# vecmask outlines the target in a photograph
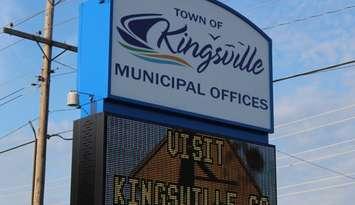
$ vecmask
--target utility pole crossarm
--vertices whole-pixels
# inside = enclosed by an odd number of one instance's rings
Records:
[[[46,38],[40,36],[27,33],[21,31],[6,27],[4,27],[3,30],[3,32],[8,34],[30,40],[49,45],[55,47],[70,51],[77,53],[78,52],[78,48],[75,46],[71,45],[56,41],[46,39]]]

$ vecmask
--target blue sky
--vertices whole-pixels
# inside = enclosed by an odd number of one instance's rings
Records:
[[[355,143],[354,138],[355,94],[355,68],[345,69],[287,81],[275,84],[274,91],[276,129],[270,140],[278,149],[290,153],[297,153],[310,150],[297,156],[355,177]],[[264,30],[273,40],[274,79],[280,77],[354,59],[355,55],[355,8],[272,29]],[[41,52],[34,42],[24,41],[12,47],[0,52],[0,97],[24,87],[28,87],[21,93],[25,96],[0,108],[1,121],[0,126],[0,136],[37,116],[38,110],[39,89],[28,86],[35,81],[41,67]],[[279,153],[278,168],[279,205],[311,204],[320,203],[324,205],[345,204],[355,200],[355,181],[286,157]],[[226,0],[223,2],[240,12],[261,28],[350,6],[355,5],[355,0],[292,0],[287,1],[277,0],[242,0],[238,1]],[[18,151],[14,151],[0,156],[0,204],[30,204],[33,146],[28,146]],[[71,157],[71,143],[53,139],[48,141],[46,204],[61,205],[69,204]],[[80,0],[68,0],[56,8],[55,24],[59,23],[55,28],[54,39],[77,45],[77,33],[78,23],[77,18],[61,25],[61,23],[78,16],[78,12]],[[0,25],[16,22],[44,8],[45,1],[1,0],[0,15]],[[54,77],[51,90],[50,109],[66,109],[66,92],[76,88],[76,74]],[[71,129],[73,120],[79,118],[79,111],[53,113],[50,117],[50,133]],[[0,140],[0,150],[34,139],[29,126],[8,137]],[[18,29],[34,33],[42,29],[43,14],[18,27]],[[76,67],[76,54],[66,53],[58,60]],[[18,39],[4,34],[0,34],[0,49]],[[70,72],[71,70],[55,63],[56,74]],[[333,144],[338,145],[316,150],[313,149]],[[307,119],[290,124],[284,124],[305,118]]]

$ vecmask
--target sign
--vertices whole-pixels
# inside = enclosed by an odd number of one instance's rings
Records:
[[[271,81],[272,68],[271,57],[271,40],[259,29],[245,18],[233,10],[215,1],[209,0],[151,0],[147,1],[137,0],[118,0],[112,2],[111,49],[111,67],[109,91],[110,97],[118,99],[187,115],[270,132],[273,130],[273,113]]]
[[[204,134],[189,130],[169,127],[127,119],[108,114],[101,113],[76,121],[74,127],[74,133],[71,204],[100,205],[124,205],[128,204],[143,205],[162,204],[171,205],[259,205],[276,205],[277,196],[276,191],[276,162],[275,147],[270,145],[261,145]]]
[[[263,146],[207,135],[186,130],[185,131],[161,126],[133,121],[120,118],[108,118],[108,126],[106,168],[106,204],[115,205],[134,204],[138,205],[153,204],[187,204],[196,205],[217,204],[240,205],[265,205],[276,204],[276,199],[275,160],[275,154],[273,146]],[[122,131],[118,126],[128,128]]]

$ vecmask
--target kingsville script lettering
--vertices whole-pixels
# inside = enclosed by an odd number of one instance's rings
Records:
[[[253,49],[250,45],[246,45],[241,42],[237,42],[239,47],[246,47],[246,50],[237,49],[237,46],[232,44],[227,44],[223,47],[219,46],[215,47],[211,44],[202,45],[197,41],[193,40],[193,38],[187,33],[188,29],[187,25],[180,29],[171,31],[169,21],[166,21],[166,28],[161,34],[158,40],[157,44],[158,48],[167,47],[171,53],[176,54],[185,54],[183,55],[191,54],[195,58],[200,58],[203,60],[201,64],[198,65],[197,70],[198,73],[201,73],[205,71],[211,63],[217,65],[221,64],[225,66],[228,65],[232,65],[232,67],[241,71],[245,71],[249,73],[253,73],[254,75],[258,75],[264,71],[263,62],[261,59],[255,59],[258,50],[255,46]],[[170,39],[173,38],[180,38],[178,45],[174,47]],[[210,35],[211,39],[215,40],[216,37]]]
[[[204,44],[198,41],[191,35],[189,29],[194,27],[189,26],[186,24],[177,29],[173,29],[172,23],[161,14],[137,14],[135,15],[129,15],[121,18],[122,27],[117,26],[117,29],[123,39],[130,44],[133,42],[134,46],[138,45],[142,48],[149,49],[157,48],[159,51],[167,49],[170,54],[181,56],[188,56],[197,59],[201,59],[202,62],[198,63],[197,70],[198,73],[202,73],[213,64],[216,65],[230,66],[235,69],[256,75],[261,74],[265,69],[263,60],[258,55],[258,48],[244,43],[240,41],[224,43],[221,35],[218,35],[206,32],[201,32],[201,35],[208,35],[211,43]],[[158,36],[151,39],[156,39],[156,42],[148,42],[147,37],[150,30],[158,31]]]

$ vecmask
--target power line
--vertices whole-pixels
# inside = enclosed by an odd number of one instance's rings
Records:
[[[0,141],[7,137],[12,135],[13,134],[29,125],[29,122],[27,122],[14,129],[1,136],[0,137]],[[51,114],[59,112],[73,111],[78,109],[80,108],[69,108],[67,109],[61,109],[49,111],[49,114]],[[92,102],[90,102],[79,105],[81,106],[85,106],[90,104],[93,103],[99,102],[103,100],[103,98],[95,100]],[[37,117],[30,120],[32,122],[34,122],[38,120],[38,117]],[[60,132],[59,134],[61,134]]]
[[[8,100],[0,104],[0,108],[10,103],[14,102],[20,98],[21,98],[25,95],[23,94],[17,94],[23,91],[28,88],[30,87],[25,87],[20,89],[19,89],[9,94],[8,95],[1,98],[0,101],[3,100],[5,100],[9,98],[11,99]],[[12,96],[16,95],[17,96],[13,97]],[[12,98],[10,98],[11,96]]]
[[[335,125],[347,122],[355,119],[355,116],[350,117],[345,119],[332,122],[318,126],[307,129],[301,131],[288,134],[278,137],[274,137],[270,139],[272,141],[281,139],[296,135],[297,135],[309,132],[319,129]]]
[[[335,71],[347,68],[353,68],[354,70],[355,65],[348,65],[350,66],[346,66],[334,68],[329,70],[323,71],[321,72],[326,72]]]
[[[49,113],[64,112],[78,110],[78,108],[68,108],[64,109],[60,109],[54,110],[50,110]]]
[[[0,87],[4,86],[17,80],[21,79],[30,75],[31,75],[30,71],[29,73],[27,73],[15,76],[15,77],[6,81],[0,83]]]
[[[77,68],[68,64],[62,62],[57,60],[54,60],[53,62],[63,66],[72,70],[77,70]]]
[[[64,141],[71,141],[74,139],[72,138],[66,138],[61,135],[57,134],[53,135],[50,136],[52,137],[57,137]],[[74,132],[72,130],[69,132]]]
[[[338,9],[334,10],[330,10],[322,13],[317,14],[302,18],[297,18],[287,22],[279,23],[275,25],[269,26],[263,28],[261,29],[268,30],[273,29],[279,27],[288,25],[300,22],[303,22],[312,19],[321,17],[326,15],[338,13],[347,10],[355,8],[355,5],[351,5]]]
[[[278,198],[283,198],[285,197],[297,195],[301,194],[314,192],[327,190],[330,189],[345,187],[346,186],[355,185],[355,182],[348,182],[350,183],[346,183],[335,185],[327,186],[320,188],[304,190],[305,191],[294,192],[286,194],[279,195]]]
[[[0,136],[0,141],[5,138],[12,135],[13,134],[26,127],[29,125],[29,122],[27,122],[14,129],[8,132],[2,136]],[[31,120],[29,121],[33,122],[39,119],[38,118],[37,116],[36,118],[34,118]]]
[[[30,124],[27,122],[24,124],[23,124],[16,128],[10,131],[4,135],[0,137],[0,141],[1,140],[11,135],[24,128],[28,125]]]
[[[16,89],[18,90],[14,91],[11,93],[1,98],[0,97],[0,101],[5,99],[22,91],[26,89],[26,87],[22,87],[24,88]]]
[[[301,163],[301,161],[296,163],[292,163],[288,165],[286,165],[278,166],[277,169],[280,169],[292,167],[297,165],[304,164],[308,162],[312,162],[319,161],[327,159],[333,158],[344,155],[348,154],[353,153],[355,152],[355,148],[354,150],[346,151],[334,154],[321,157],[315,159],[307,160],[307,162],[303,161]],[[297,155],[292,155],[295,156]]]
[[[318,164],[307,160],[293,155],[283,151],[280,151],[278,148],[276,151],[285,155],[289,156],[291,158],[295,159],[299,161],[301,161],[310,165],[327,171],[344,177],[353,180],[355,180],[355,177],[353,177],[341,172],[324,166],[318,165]]]
[[[5,86],[8,84],[20,79],[24,78],[31,75],[33,73],[29,72],[27,73],[16,76],[13,78],[8,80],[1,83],[0,82],[0,87]],[[73,66],[62,62],[57,60],[52,61],[62,66],[71,70],[76,70],[76,67]]]
[[[278,187],[278,190],[287,189],[296,187],[301,186],[312,184],[320,182],[327,181],[334,179],[343,178],[343,176],[331,176],[329,177],[325,177],[312,180],[310,180],[303,182],[295,184],[287,185]],[[355,172],[351,173],[346,174],[351,176],[354,175],[355,175]]]
[[[18,149],[34,143],[36,142],[36,140],[32,140],[32,141],[27,142],[13,147],[2,151],[0,151],[0,155],[3,154],[4,154],[11,151],[16,150]],[[72,132],[72,130],[67,130],[62,132],[61,132],[51,135],[47,136],[48,139],[51,139],[53,137],[57,137],[65,141],[70,141],[74,140],[71,138],[65,138],[61,135],[67,133]]]
[[[343,68],[347,68],[355,66],[355,65],[350,66],[346,67],[342,67],[342,66],[351,64],[355,63],[355,60],[351,60],[351,61],[346,62],[329,66],[324,68],[317,69],[302,73],[289,76],[277,79],[272,82],[274,83],[279,82],[295,78],[310,75],[315,74],[320,72],[324,72],[329,70],[329,71],[334,69],[335,68],[343,69]],[[340,68],[341,66],[342,68]]]
[[[13,24],[12,26],[10,22],[10,26],[15,27],[17,27],[34,18],[44,13],[45,10],[41,10],[41,11],[36,12],[33,14],[29,16],[24,18],[21,20],[18,21],[20,22],[12,23]]]
[[[54,136],[58,137],[58,135],[67,134],[67,133],[71,133],[74,131],[72,130],[64,130],[66,131],[62,131],[52,135],[50,136]],[[62,139],[63,139],[63,138],[62,137]]]
[[[63,131],[49,136],[48,138],[56,137],[61,139],[62,140],[67,141],[71,141],[74,139],[70,138],[66,138],[61,135],[65,134],[74,132],[72,131],[74,130],[65,130],[67,131]]]
[[[31,144],[35,143],[35,140],[33,140],[22,144],[8,149],[1,151],[0,150],[0,155],[14,150],[24,147]]]
[[[276,126],[275,127],[275,128],[279,128],[284,127],[297,123],[316,118],[330,114],[332,114],[340,111],[347,110],[353,108],[355,108],[355,103],[344,107],[343,107],[331,110],[314,115],[306,117],[300,119],[285,123],[280,124]]]
[[[46,11],[45,9],[43,10],[41,10],[34,13],[26,17],[24,17],[18,20],[15,20],[15,22],[12,22],[4,26],[6,26],[17,27],[34,18],[41,15],[42,14]],[[63,3],[68,0],[60,0],[54,5],[56,6],[60,4],[61,3]],[[0,33],[0,35],[4,33],[2,30]]]
[[[68,23],[78,19],[78,16],[73,16],[75,17],[71,17],[60,22],[53,24],[53,27],[59,27],[60,26]]]
[[[60,22],[54,24],[55,27],[57,27],[68,23],[78,19],[78,16],[73,16],[75,17],[71,17],[67,19]]]
[[[13,102],[18,99],[22,97],[23,97],[23,95],[19,95],[17,96],[12,98],[8,100],[3,103],[0,104],[0,108],[12,102]]]
[[[348,144],[354,142],[355,142],[355,139],[350,139],[352,140],[347,140],[335,143],[329,145],[323,146],[317,148],[311,149],[304,151],[292,154],[294,155],[295,155],[295,156],[304,154],[325,149],[333,147],[344,144]],[[278,160],[282,160],[283,159],[290,158],[286,156],[282,157],[276,159]]]
[[[0,53],[18,44],[23,41],[24,41],[24,39],[21,39],[17,40],[13,42],[2,48],[0,48]]]
[[[74,74],[77,72],[75,71],[72,71],[68,72],[60,73],[52,75],[52,78],[56,78],[57,77],[69,75]]]
[[[34,18],[41,15],[42,14],[47,10],[45,9],[38,11],[26,17],[20,19],[11,24],[11,23],[7,25],[12,25],[12,27],[17,27]],[[68,0],[58,0],[56,4],[55,2],[55,6],[57,6],[62,3],[63,3]]]
[[[8,137],[22,129],[28,126],[29,124],[29,122],[33,122],[37,121],[39,117],[35,117],[37,118],[34,118],[25,123],[14,129],[8,132],[2,136],[0,136],[0,140],[2,140],[6,138],[7,137]],[[57,111],[49,111],[49,115],[50,114],[57,112],[63,112],[63,110],[59,110]]]

